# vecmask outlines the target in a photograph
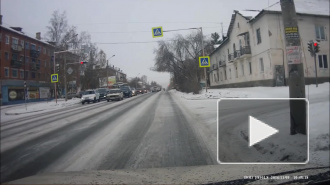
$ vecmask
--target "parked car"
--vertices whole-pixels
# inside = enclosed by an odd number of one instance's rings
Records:
[[[82,98],[81,97],[86,94],[86,91],[80,91],[78,94],[78,98]]]
[[[68,93],[67,98],[69,99],[71,99],[78,96],[77,95],[76,93]],[[65,94],[64,94],[60,96],[62,97],[60,98],[65,98]]]
[[[132,96],[136,96],[137,94],[136,93],[136,89],[135,88],[131,88],[132,94]]]
[[[83,95],[81,99],[81,103],[83,104],[87,102],[88,103],[92,102],[94,103],[98,101],[99,103],[100,101],[100,95],[98,91],[96,90],[88,90],[87,89],[86,94]]]
[[[128,86],[121,86],[120,89],[123,93],[124,97],[132,97],[132,92],[130,87]]]
[[[111,101],[116,100],[118,101],[123,100],[123,96],[124,96],[122,91],[119,89],[111,89],[106,96],[106,99],[109,103],[110,99]]]
[[[100,95],[100,100],[105,99],[106,99],[107,92],[110,91],[106,88],[99,88],[97,89]]]
[[[147,89],[144,89],[144,93],[147,93],[148,92]]]

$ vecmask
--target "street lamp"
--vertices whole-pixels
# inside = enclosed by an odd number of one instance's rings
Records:
[[[112,58],[116,56],[114,55],[111,56],[111,57],[107,59],[107,79],[106,80],[107,84],[107,88],[109,88],[109,84],[108,79],[109,79],[108,74],[108,61]]]

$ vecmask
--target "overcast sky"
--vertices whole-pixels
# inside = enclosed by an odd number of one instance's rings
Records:
[[[102,43],[125,42],[141,42],[156,41],[170,39],[176,34],[187,35],[190,31],[171,32],[165,33],[163,38],[153,38],[151,30],[152,27],[162,26],[164,30],[179,29],[197,27],[203,27],[203,32],[206,37],[210,37],[211,33],[217,32],[221,34],[221,23],[223,23],[223,29],[226,34],[230,21],[231,15],[234,10],[256,9],[260,10],[279,1],[280,0],[1,0],[1,13],[3,16],[3,24],[7,26],[13,26],[22,27],[24,32],[35,37],[35,32],[41,32],[41,36],[45,38],[46,27],[52,14],[55,10],[66,11],[69,25],[73,25],[77,27],[79,32],[86,31],[91,34],[92,42],[100,43],[96,45],[101,49],[104,50],[108,57],[115,55],[110,61],[110,63],[121,69],[130,77],[147,75],[149,83],[152,79],[165,87],[169,84],[169,74],[150,71],[150,67],[153,67],[155,54],[153,52],[158,43],[129,44],[100,44]],[[245,12],[242,14],[255,14],[255,12]],[[121,33],[108,33],[110,32],[123,32]]]

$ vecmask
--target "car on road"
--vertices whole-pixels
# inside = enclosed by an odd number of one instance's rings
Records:
[[[87,91],[80,91],[77,96],[79,98],[80,98],[87,93],[85,92]]]
[[[136,93],[136,89],[135,88],[131,88],[132,94],[132,96],[136,96],[137,94]]]
[[[87,89],[86,94],[83,95],[81,99],[81,103],[83,104],[87,102],[88,103],[92,102],[94,103],[98,101],[99,103],[100,101],[100,93],[96,90],[88,90]]]
[[[137,94],[143,94],[144,93],[143,89],[139,88],[137,88]]]
[[[123,96],[126,97],[132,97],[132,92],[130,87],[128,86],[121,86],[120,89],[123,93]]]
[[[147,89],[144,89],[144,93],[148,93]]]
[[[118,101],[123,100],[123,96],[124,96],[122,91],[119,89],[111,89],[106,96],[106,99],[109,103],[110,99],[112,101],[116,100]]]
[[[100,96],[100,100],[106,99],[107,92],[110,91],[106,88],[98,88],[97,91],[99,92]]]

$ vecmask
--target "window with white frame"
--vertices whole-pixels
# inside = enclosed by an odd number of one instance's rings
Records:
[[[259,59],[260,69],[260,73],[263,73],[264,71],[264,65],[263,58],[261,58]]]
[[[9,77],[9,68],[7,67],[4,68],[5,72],[5,77]]]
[[[24,48],[24,40],[21,40],[20,43],[21,43],[21,47]]]
[[[12,69],[12,77],[14,78],[18,78],[18,69]]]
[[[244,75],[244,64],[245,63],[241,62],[241,71],[243,77]]]
[[[10,40],[9,42],[9,36],[7,35],[5,35],[5,44],[9,44]]]
[[[261,32],[259,27],[256,31],[257,37],[257,44],[260,44],[262,42],[261,37]]]
[[[23,79],[24,77],[24,70],[20,70],[20,78]]]
[[[318,55],[319,64],[319,68],[323,68],[327,69],[328,67],[327,55]]]
[[[14,37],[12,37],[12,44],[14,45],[18,45],[18,39]]]
[[[323,26],[315,25],[316,39],[319,40],[325,40],[326,36],[325,38],[325,27]]]

